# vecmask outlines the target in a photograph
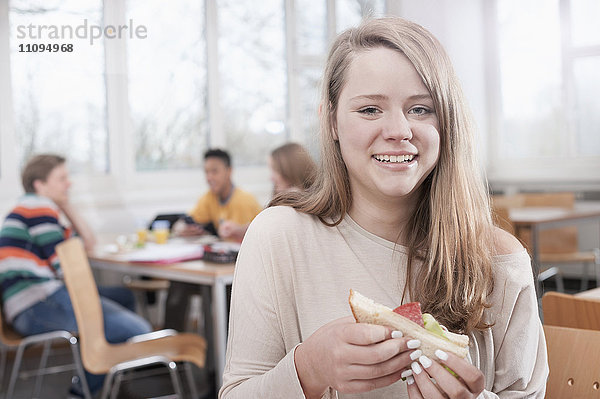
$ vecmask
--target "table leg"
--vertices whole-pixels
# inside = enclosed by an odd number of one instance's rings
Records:
[[[215,378],[217,391],[219,390],[222,384],[222,376],[225,364],[227,333],[227,308],[226,285],[224,281],[218,278],[216,278],[212,291],[212,299],[214,312],[213,317],[213,329],[215,361]]]

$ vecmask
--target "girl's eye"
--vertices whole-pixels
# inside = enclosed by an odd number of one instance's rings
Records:
[[[374,115],[380,112],[376,107],[366,107],[361,109],[357,112],[367,115]]]
[[[429,108],[418,106],[413,108],[408,111],[409,114],[420,115],[424,115],[432,112],[431,111]]]

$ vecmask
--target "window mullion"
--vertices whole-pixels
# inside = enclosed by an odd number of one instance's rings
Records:
[[[207,51],[207,79],[209,118],[209,122],[208,147],[220,147],[224,148],[226,145],[226,140],[223,123],[219,92],[218,52],[218,32],[219,34],[218,19],[217,0],[206,0],[206,39],[207,43],[206,47]]]
[[[126,184],[126,180],[134,174],[135,152],[134,138],[132,132],[128,94],[127,40],[123,39],[104,40],[105,56],[105,72],[108,143],[109,174],[122,184]],[[125,24],[126,5],[124,0],[118,0],[110,2],[104,2],[104,24],[116,26]]]
[[[296,20],[297,20],[295,9],[295,0],[285,0],[285,24],[286,46],[286,61],[288,97],[288,110],[286,132],[288,141],[303,142],[305,138],[301,128],[301,124],[300,91],[298,83],[298,75],[300,67],[298,61]]]
[[[560,10],[561,61],[562,65],[562,89],[563,93],[562,100],[562,109],[566,110],[565,114],[566,122],[566,130],[565,135],[568,146],[566,155],[571,158],[577,155],[577,145],[575,111],[575,83],[573,67],[574,59],[572,55],[571,24],[572,22],[571,17],[570,0],[560,0],[559,6]]]
[[[14,195],[14,191],[13,187],[19,187],[19,169],[17,156],[18,152],[14,151],[16,147],[14,129],[14,110],[12,101],[10,52],[9,11],[7,0],[0,2],[0,53],[7,55],[0,64],[0,176],[0,192],[9,194],[11,198],[4,198],[4,196],[0,196],[0,200],[7,199],[13,200]]]
[[[499,43],[498,34],[499,28],[498,21],[497,0],[484,2],[482,7],[484,15],[484,32],[486,45],[484,50],[485,54],[486,95],[487,103],[488,124],[487,128],[488,134],[488,151],[487,155],[488,170],[488,174],[492,174],[497,173],[500,165],[499,149],[502,148],[501,125],[502,106],[500,78]]]

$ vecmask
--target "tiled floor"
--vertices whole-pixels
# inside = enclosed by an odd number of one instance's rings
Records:
[[[136,375],[144,374],[141,378],[134,378],[135,375],[124,377],[118,397],[120,399],[155,398],[175,398],[170,378],[166,370],[159,369],[145,371]],[[63,373],[44,376],[39,399],[66,399],[74,372],[65,372]],[[32,399],[35,382],[35,377],[24,379],[19,379],[16,386],[15,393],[12,398],[6,398],[6,391],[13,359],[9,358],[6,371],[2,381],[2,389],[0,393],[0,399]],[[203,371],[194,367],[194,373],[197,387],[199,391],[199,397],[203,399],[216,399],[216,394],[202,382],[207,380]],[[59,348],[53,349],[53,354],[49,360],[48,366],[71,363],[72,359],[67,348]],[[34,353],[26,358],[22,370],[36,369],[39,356]],[[183,386],[185,398],[190,398],[189,389],[183,368],[181,368],[180,375]]]

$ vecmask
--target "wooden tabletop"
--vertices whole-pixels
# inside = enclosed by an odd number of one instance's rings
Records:
[[[99,240],[100,243],[88,256],[93,265],[100,263],[108,264],[125,269],[129,269],[133,268],[138,269],[151,270],[156,272],[167,273],[171,272],[214,277],[233,275],[235,263],[215,263],[202,260],[192,260],[165,264],[161,263],[143,262],[133,262],[129,261],[123,256],[128,251],[115,251],[115,245],[114,245],[116,234],[103,234]]]
[[[555,222],[580,219],[593,218],[600,217],[600,201],[576,202],[574,209],[570,209],[554,207],[535,207],[513,208],[509,210],[510,219],[516,226]]]
[[[91,261],[106,262],[118,265],[148,269],[153,269],[165,271],[172,271],[211,276],[220,276],[233,274],[234,268],[234,263],[221,264],[208,262],[201,260],[195,260],[180,262],[169,264],[145,263],[141,262],[130,262],[118,259],[113,255],[94,252],[93,254],[89,254],[89,258]]]

